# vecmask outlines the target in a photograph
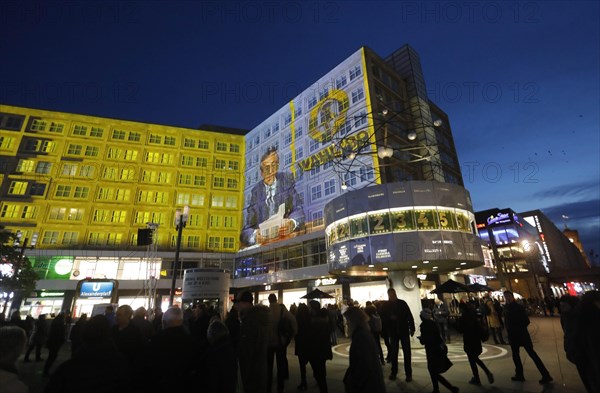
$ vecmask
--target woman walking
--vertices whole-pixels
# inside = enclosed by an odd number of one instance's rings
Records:
[[[477,365],[486,373],[486,375],[490,384],[494,383],[494,378],[491,372],[479,358],[479,356],[482,352],[481,338],[482,330],[478,317],[472,305],[468,303],[461,303],[460,309],[461,307],[462,314],[458,322],[458,329],[463,333],[463,349],[467,355],[473,376],[469,383],[474,385],[481,386]]]
[[[422,320],[420,327],[421,335],[419,338],[421,344],[425,346],[427,361],[427,367],[432,381],[433,389],[432,393],[439,393],[439,382],[453,393],[459,393],[459,388],[453,385],[444,378],[441,374],[449,369],[451,364],[447,356],[447,348],[441,337],[440,332],[436,324],[433,320],[433,313],[431,309],[425,308],[419,313]]]

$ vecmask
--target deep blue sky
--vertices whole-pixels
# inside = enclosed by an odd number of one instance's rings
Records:
[[[562,215],[568,215],[567,225],[580,230],[586,250],[592,248],[600,254],[600,169],[599,75],[600,9],[597,1],[472,2],[404,1],[376,2],[202,2],[68,2],[42,2],[2,1],[0,5],[0,103],[197,128],[204,123],[251,129],[364,44],[384,57],[407,42],[420,53],[430,97],[449,114],[466,186],[470,190],[476,210],[510,207],[517,212],[540,208],[562,228]]]

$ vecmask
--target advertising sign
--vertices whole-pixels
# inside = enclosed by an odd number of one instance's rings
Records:
[[[240,240],[242,248],[256,247],[276,242],[310,232],[323,229],[323,209],[325,204],[341,193],[340,179],[334,168],[350,150],[356,151],[370,145],[372,127],[367,115],[369,111],[363,49],[360,49],[252,130],[246,136],[246,161],[244,199],[244,220]],[[347,182],[359,186],[361,182],[373,181],[374,158],[369,154],[362,154],[352,162],[350,172],[355,176]],[[347,241],[351,235],[350,223],[346,222],[329,235]],[[359,230],[360,222],[352,222],[354,231]],[[364,175],[356,176],[359,172]]]
[[[115,285],[114,281],[87,281],[81,283],[78,295],[79,298],[108,298],[112,297]]]
[[[186,269],[184,272],[184,278],[181,297],[185,300],[204,299],[224,299],[228,296],[230,284],[230,272],[220,269],[196,268],[198,269]]]

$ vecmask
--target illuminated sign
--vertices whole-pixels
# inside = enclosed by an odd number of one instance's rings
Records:
[[[114,282],[110,281],[106,282],[100,281],[88,281],[81,284],[79,295],[80,298],[85,298],[100,297],[104,298],[111,297],[114,287]]]
[[[337,280],[337,278],[325,278],[321,279],[316,279],[315,282],[315,287],[317,286],[321,286],[332,285],[336,284]]]
[[[491,216],[487,218],[487,225],[494,225],[506,223],[511,222],[510,214],[508,213],[504,213],[500,212],[495,216]]]
[[[62,297],[66,294],[63,292],[42,292],[38,295],[41,297]]]
[[[487,282],[485,276],[481,275],[468,275],[469,283],[472,284],[473,284],[477,283],[483,285],[487,285]]]

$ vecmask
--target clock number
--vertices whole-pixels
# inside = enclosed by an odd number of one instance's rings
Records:
[[[448,224],[448,220],[446,216],[446,212],[439,212],[439,215],[440,223],[442,226],[443,227],[447,227],[449,223]]]
[[[373,230],[375,232],[381,231],[385,229],[383,225],[383,222],[384,220],[382,216],[378,216],[380,217],[377,217],[377,222],[374,227]]]
[[[405,228],[406,226],[406,220],[405,215],[404,213],[400,213],[396,215],[396,227],[399,228]]]
[[[419,217],[417,220],[418,224],[423,227],[427,227],[429,224],[429,220],[427,217],[425,212],[421,212],[419,213]]]

